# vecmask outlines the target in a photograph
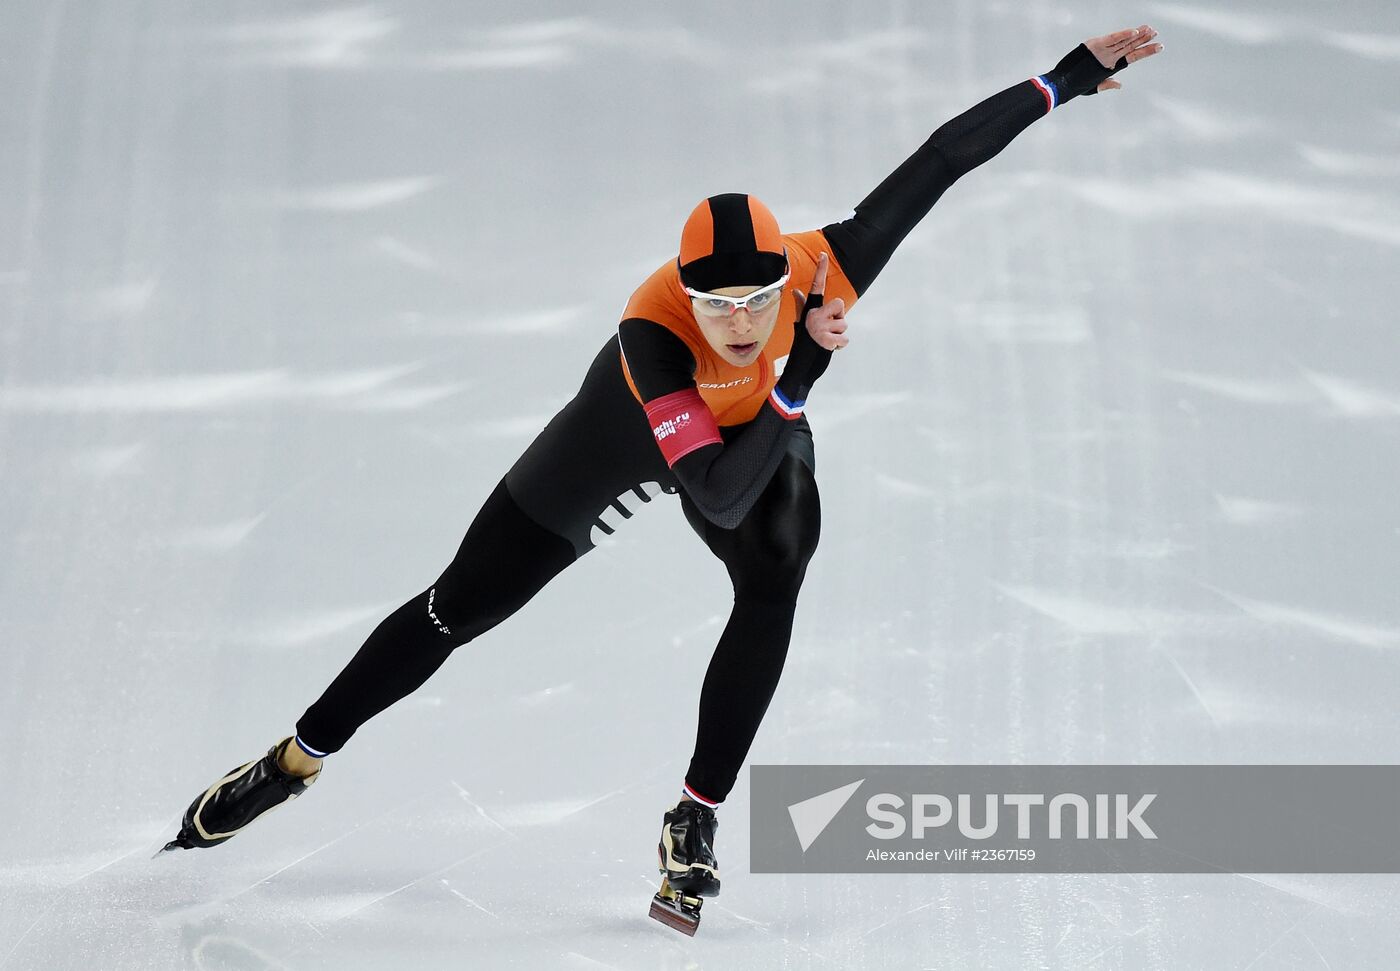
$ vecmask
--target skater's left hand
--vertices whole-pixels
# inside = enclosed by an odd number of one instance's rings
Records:
[[[1160,52],[1163,48],[1163,44],[1150,42],[1158,35],[1155,29],[1147,24],[1136,28],[1129,28],[1098,37],[1087,39],[1083,43],[1105,68],[1112,68],[1122,59],[1126,60],[1126,66]],[[1100,92],[1122,88],[1121,83],[1111,78],[1100,83],[1095,90]]]

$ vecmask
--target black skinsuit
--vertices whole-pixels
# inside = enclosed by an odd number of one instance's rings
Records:
[[[557,414],[500,481],[473,521],[455,557],[437,580],[381,622],[348,665],[298,723],[298,735],[307,745],[327,753],[337,751],[363,722],[421,685],[456,648],[490,629],[528,602],[541,587],[594,546],[594,534],[613,532],[603,516],[616,521],[660,494],[679,494],[687,520],[729,571],[734,585],[734,606],[701,688],[696,746],[685,780],[688,787],[719,803],[729,794],[778,682],[788,647],[798,591],[819,536],[820,513],[811,430],[804,417],[787,423],[790,432],[758,435],[760,420],[721,428],[725,451],[752,452],[745,463],[730,463],[748,480],[707,484],[741,497],[742,517],[734,529],[713,522],[708,494],[693,495],[682,463],[668,469],[640,404],[625,383],[619,359],[620,339],[639,390],[647,401],[690,383],[683,342],[659,326],[629,321],[598,352],[576,397]],[[859,205],[851,218],[823,227],[831,252],[859,296],[864,294],[895,249],[955,180],[998,153],[1020,132],[1051,109],[1044,85],[1028,80],[1007,88],[944,124]],[[770,477],[761,473],[779,448],[783,453]]]

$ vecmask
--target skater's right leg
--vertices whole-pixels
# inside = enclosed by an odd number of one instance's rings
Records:
[[[472,523],[453,560],[433,585],[416,595],[381,622],[350,662],[297,723],[297,739],[312,757],[337,752],[364,722],[421,686],[444,663],[452,651],[500,623],[529,601],[544,585],[576,559],[573,545],[537,523],[515,503],[503,479],[496,487]]]
[[[300,778],[306,778],[320,771],[323,756],[314,756],[308,753],[300,746],[294,743],[284,748],[278,759],[277,765],[285,771]]]
[[[653,482],[661,491],[678,488],[656,446],[649,424],[622,377],[618,339],[614,335],[598,352],[577,395],[545,427],[498,484],[471,525],[454,559],[438,580],[384,620],[344,670],[297,722],[297,739],[312,757],[338,751],[363,722],[421,686],[455,649],[503,621],[530,600],[547,582],[593,547],[595,534],[612,532],[603,514],[627,516],[656,492],[642,487]]]
[[[608,534],[659,491],[673,492],[678,488],[656,446],[648,423],[622,377],[618,341],[616,335],[598,352],[578,394],[545,428],[500,481],[471,524],[452,562],[437,580],[382,621],[339,675],[297,723],[297,736],[278,744],[259,764],[256,805],[279,804],[300,791],[292,783],[311,780],[325,755],[338,751],[364,722],[422,685],[456,648],[500,623],[526,603],[555,576],[594,546],[596,536]],[[249,821],[264,810],[248,815],[241,799],[211,798],[208,802],[236,809],[239,819]],[[190,809],[198,816],[200,800],[231,782],[236,770],[198,798]],[[173,845],[211,845],[177,838]],[[289,793],[283,797],[272,786],[280,786]]]
[[[322,757],[338,750],[362,723],[423,684],[454,650],[510,616],[576,558],[573,545],[536,523],[518,507],[502,479],[474,519],[454,559],[434,584],[381,622],[346,667],[297,723],[297,737],[282,740],[260,759],[230,771],[193,800],[185,814],[179,834],[165,849],[207,847],[223,843],[263,814],[300,795],[319,775]]]

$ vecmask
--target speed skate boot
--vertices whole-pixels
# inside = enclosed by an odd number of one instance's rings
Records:
[[[305,778],[288,773],[279,766],[279,758],[294,739],[290,736],[275,745],[261,758],[233,769],[197,797],[186,810],[179,833],[162,850],[205,848],[217,845],[231,838],[260,816],[298,796],[319,778],[321,770]]]
[[[713,851],[713,842],[718,820],[713,809],[689,800],[682,800],[666,813],[658,850],[658,864],[663,877],[661,887],[651,903],[650,916],[688,935],[693,935],[698,927],[703,897],[716,896],[720,889],[718,864]]]

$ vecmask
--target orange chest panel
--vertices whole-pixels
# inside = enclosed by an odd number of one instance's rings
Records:
[[[825,300],[841,297],[849,311],[857,297],[820,230],[784,235],[791,275],[772,334],[754,363],[742,367],[729,364],[710,347],[692,316],[690,299],[681,285],[676,261],[672,260],[657,269],[631,297],[622,319],[643,318],[667,327],[687,345],[696,361],[695,380],[699,393],[721,426],[742,424],[754,419],[773,387],[790,352],[798,307],[793,288],[810,292],[818,255],[825,250],[830,257]],[[622,363],[624,376],[637,402],[643,402],[624,357]]]

